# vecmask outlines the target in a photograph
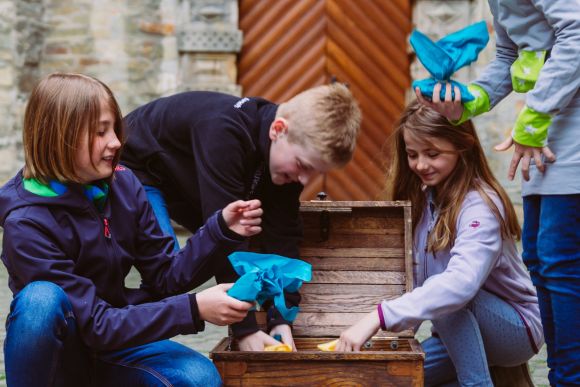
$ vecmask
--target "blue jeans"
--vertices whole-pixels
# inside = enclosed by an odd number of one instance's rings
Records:
[[[580,194],[574,195],[534,195],[524,197],[523,258],[530,272],[532,280],[537,290],[548,356],[549,378],[551,385],[560,386],[580,386]]]
[[[179,243],[174,230],[171,224],[166,202],[164,194],[157,188],[152,186],[144,185],[145,192],[149,202],[152,208],[162,230],[164,234],[173,238],[175,244],[174,251],[179,251]]]
[[[169,340],[164,340],[126,349],[96,353],[85,347],[78,334],[74,315],[66,293],[58,286],[50,282],[39,281],[30,284],[17,294],[12,302],[10,314],[7,319],[4,349],[7,385],[12,387],[63,386],[221,386],[221,379],[215,367],[207,358],[193,350]]]
[[[498,297],[484,290],[480,290],[474,299],[467,304],[464,308],[432,321],[433,326],[439,337],[431,337],[421,343],[426,355],[424,367],[426,387],[458,382],[463,386],[493,386],[488,366],[513,366],[525,363],[535,354],[524,323],[516,310],[510,305]]]

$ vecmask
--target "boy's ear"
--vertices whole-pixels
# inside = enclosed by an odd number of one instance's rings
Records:
[[[287,134],[288,130],[288,123],[286,119],[279,117],[272,122],[272,123],[269,130],[269,136],[272,141],[276,139],[281,135],[283,135]]]

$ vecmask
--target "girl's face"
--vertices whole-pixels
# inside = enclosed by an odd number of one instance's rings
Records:
[[[407,130],[404,130],[404,141],[406,146],[407,158],[409,166],[413,172],[417,174],[425,185],[436,188],[446,180],[453,171],[457,164],[459,156],[454,146],[448,141],[444,139],[433,137],[428,137],[421,141],[414,136],[408,135]]]
[[[76,155],[75,163],[77,175],[81,178],[82,183],[88,183],[108,178],[113,174],[113,161],[117,152],[120,148],[121,144],[114,130],[115,120],[115,116],[104,99],[101,103],[99,122],[92,146],[92,159],[89,152],[89,135],[88,130],[85,130],[78,149]]]

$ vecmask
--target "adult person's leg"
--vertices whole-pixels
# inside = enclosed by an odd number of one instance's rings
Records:
[[[222,385],[220,375],[211,361],[199,353],[178,343],[168,340],[164,340],[136,347],[97,354],[97,359],[95,372],[98,386],[118,387],[137,386],[197,386],[210,387]]]
[[[544,283],[549,302],[548,306],[541,309],[542,314],[546,314],[542,319],[552,331],[551,346],[547,355],[554,357],[552,362],[555,366],[549,382],[557,386],[580,386],[580,247],[580,194],[573,195],[542,195],[540,204],[539,225],[537,236],[537,256],[539,264],[539,274]]]
[[[528,269],[533,283],[536,288],[540,310],[545,342],[547,349],[547,365],[549,369],[548,377],[551,385],[555,385],[555,372],[558,360],[554,355],[554,329],[552,313],[552,306],[551,297],[544,280],[540,273],[540,263],[537,252],[538,236],[540,225],[541,195],[531,195],[523,198],[524,219],[522,237],[522,245],[523,249],[522,258]]]
[[[171,236],[175,243],[174,251],[179,251],[179,243],[174,230],[171,224],[169,213],[167,207],[166,201],[163,193],[158,188],[148,185],[144,185],[145,192],[147,197],[161,228],[165,235]]]
[[[437,385],[451,381],[451,366],[455,369],[458,382],[462,385],[471,386],[488,386],[493,385],[489,371],[489,366],[497,365],[502,366],[512,366],[524,363],[532,357],[534,353],[526,327],[520,316],[512,306],[498,297],[484,290],[480,290],[474,299],[464,308],[432,321],[435,330],[439,336],[439,340],[432,338],[427,340],[424,349],[426,353],[425,366],[425,385]]]
[[[83,386],[89,384],[90,366],[90,357],[86,348],[82,343],[76,332],[76,325],[71,305],[65,292],[58,286],[50,282],[39,281],[30,283],[14,297],[6,323],[6,338],[4,344],[4,351],[7,385],[14,387],[22,386],[29,387],[53,385],[63,386]]]

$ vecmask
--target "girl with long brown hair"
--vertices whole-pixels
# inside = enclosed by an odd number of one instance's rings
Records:
[[[470,121],[454,127],[443,116],[426,106],[414,101],[407,107],[399,121],[393,137],[392,161],[389,177],[393,200],[411,200],[414,231],[414,290],[396,299],[382,301],[377,308],[356,324],[342,333],[336,349],[342,351],[355,351],[378,330],[399,331],[416,327],[424,320],[432,320],[434,335],[422,343],[425,354],[425,385],[436,385],[456,380],[463,385],[492,386],[488,366],[514,366],[525,362],[535,354],[543,343],[542,331],[536,293],[518,255],[515,242],[520,238],[521,232],[514,209],[506,193],[491,172],[473,125]]]

